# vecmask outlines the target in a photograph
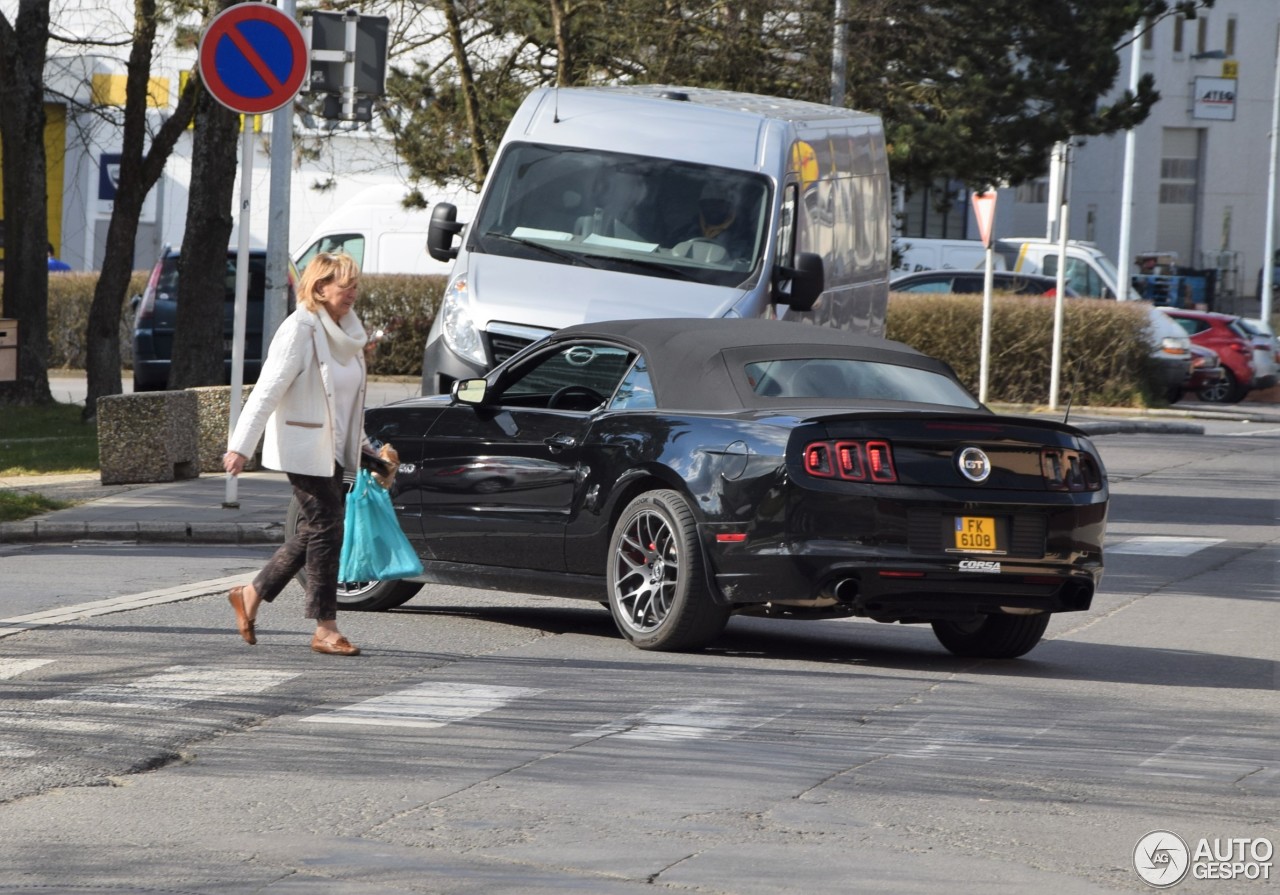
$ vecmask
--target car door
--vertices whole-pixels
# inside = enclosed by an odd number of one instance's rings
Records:
[[[564,540],[567,521],[579,497],[584,476],[583,448],[593,422],[627,370],[634,354],[624,347],[588,341],[554,343],[491,376],[486,400],[479,406],[455,401],[434,422],[425,439],[419,478],[423,499],[423,531],[431,554],[436,560],[560,572],[565,569]]]

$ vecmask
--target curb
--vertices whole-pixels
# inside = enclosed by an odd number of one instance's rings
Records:
[[[100,523],[53,521],[36,519],[0,523],[0,544],[70,542],[88,540],[128,543],[219,544],[253,545],[284,543],[284,526],[280,523],[184,523],[116,522]]]
[[[1192,423],[1120,420],[1118,421],[1086,421],[1070,424],[1091,435],[1127,434],[1142,433],[1167,434],[1205,435],[1205,426]]]

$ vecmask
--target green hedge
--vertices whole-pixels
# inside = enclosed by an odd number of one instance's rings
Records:
[[[362,277],[360,301],[356,309],[368,329],[388,328],[393,334],[380,345],[371,362],[370,372],[383,375],[420,375],[423,347],[446,283],[444,276],[369,275]],[[49,277],[49,369],[84,369],[87,357],[85,334],[93,293],[98,277],[96,273],[63,273]],[[127,368],[132,364],[133,310],[127,298],[121,314],[120,347],[123,365]],[[134,272],[127,296],[141,295],[150,272]]]
[[[86,335],[89,312],[98,278],[97,273],[66,272],[50,275],[48,309],[49,351],[47,364],[50,369],[84,369],[87,361]],[[122,311],[119,334],[122,363],[127,368],[132,366],[132,342],[133,310],[127,298]],[[145,287],[149,271],[136,271],[130,281],[128,296],[140,295]]]
[[[1060,399],[1079,405],[1141,406],[1160,403],[1147,338],[1147,312],[1144,304],[1073,298],[1065,304],[1063,359]],[[988,398],[994,402],[1042,404],[1048,400],[1054,302],[1045,298],[999,295],[994,298]],[[365,275],[357,310],[368,331],[384,328],[390,332],[370,361],[371,374],[421,376],[423,349],[447,280],[439,275]],[[950,363],[967,387],[978,391],[982,306],[981,296],[943,296],[897,293],[890,296],[886,336]],[[84,368],[86,354],[84,337],[96,273],[68,273],[50,277],[50,368]],[[127,367],[131,360],[132,311],[126,301],[121,320],[121,355]],[[140,294],[145,285],[147,272],[135,272],[128,295]]]
[[[1148,339],[1148,311],[1144,303],[1072,298],[1065,303],[1059,400],[1077,405],[1142,406],[1163,402],[1155,383],[1156,372]],[[1050,385],[1054,306],[1053,299],[999,294],[993,298],[988,393],[990,402],[1047,404]],[[890,296],[885,335],[949,363],[960,378],[976,395],[979,386],[982,315],[982,296],[928,295],[897,293]]]

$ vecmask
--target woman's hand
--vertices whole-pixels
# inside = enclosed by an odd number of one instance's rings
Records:
[[[233,476],[238,476],[243,470],[247,461],[247,457],[237,452],[229,451],[223,454],[223,466],[225,471]]]

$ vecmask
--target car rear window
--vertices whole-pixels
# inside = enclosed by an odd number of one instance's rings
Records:
[[[961,386],[942,374],[909,366],[844,358],[802,358],[751,362],[745,365],[744,372],[751,389],[756,395],[768,398],[897,401],[935,404],[975,409],[981,405]]]

